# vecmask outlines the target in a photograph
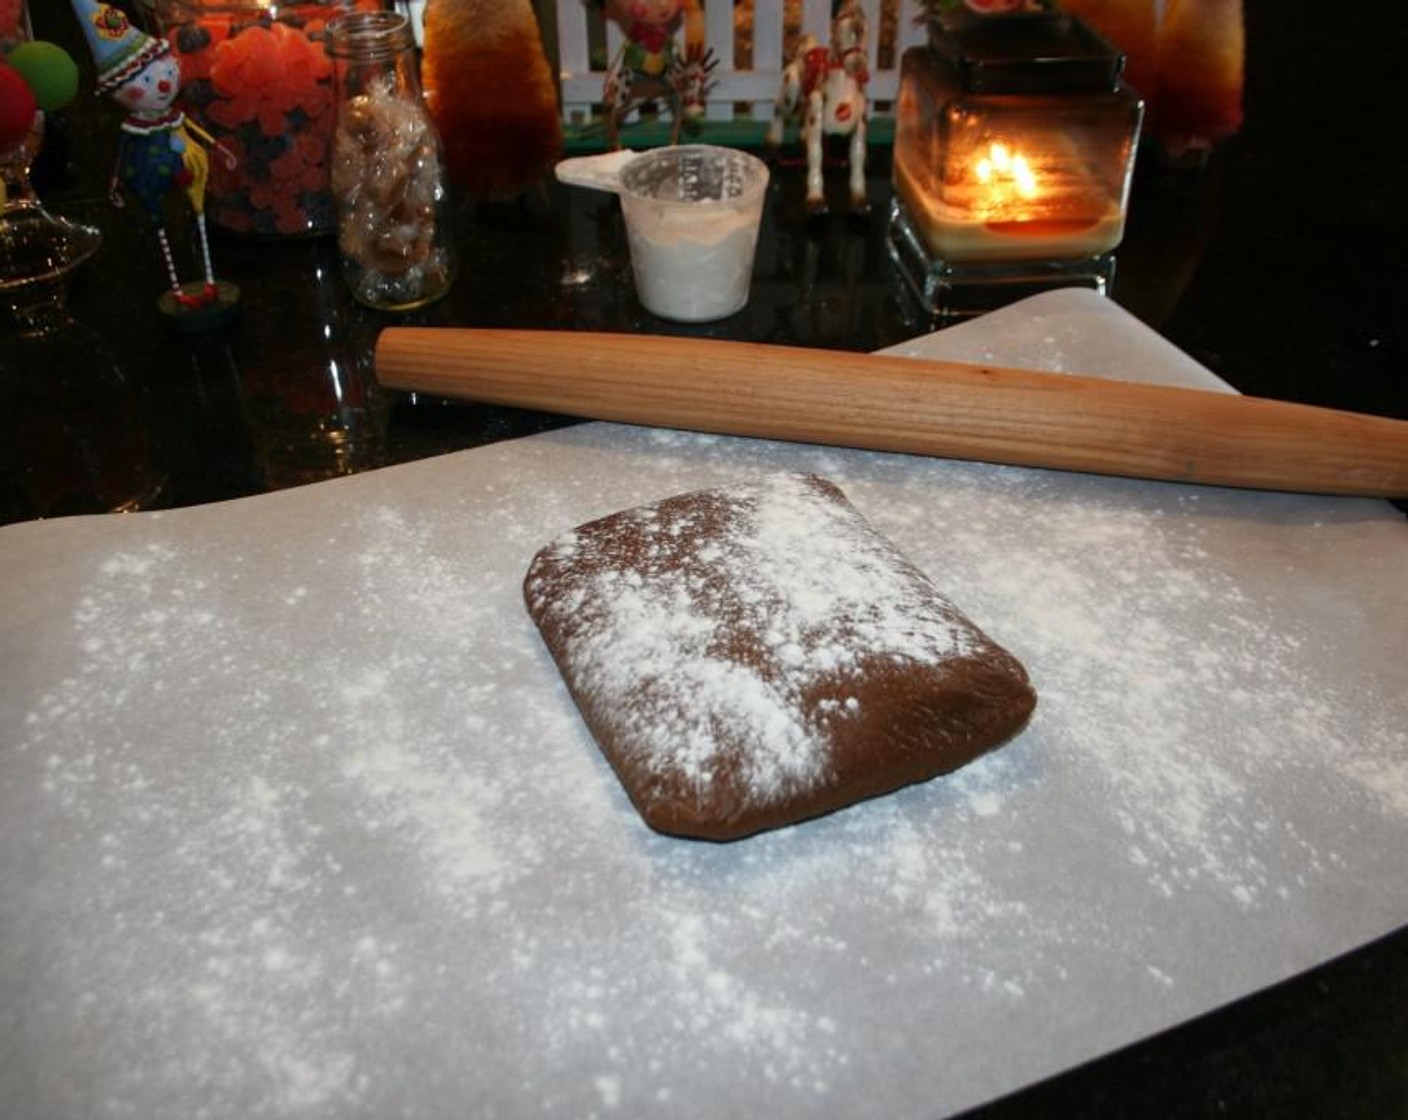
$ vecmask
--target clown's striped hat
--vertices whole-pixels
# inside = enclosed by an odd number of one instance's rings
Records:
[[[156,59],[170,52],[167,40],[152,37],[133,25],[122,11],[98,0],[72,0],[73,8],[82,26],[97,68],[98,88],[107,93],[118,88]]]

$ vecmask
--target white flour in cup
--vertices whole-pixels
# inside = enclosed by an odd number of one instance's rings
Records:
[[[626,222],[637,293],[643,305],[654,314],[680,321],[709,321],[733,314],[747,303],[762,207],[768,180],[767,165],[745,152],[705,145],[688,145],[652,151],[631,162],[622,173],[620,197]]]

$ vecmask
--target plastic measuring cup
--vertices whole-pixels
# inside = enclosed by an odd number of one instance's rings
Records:
[[[748,300],[759,228],[769,174],[766,164],[745,151],[709,145],[682,145],[651,150],[631,159],[619,171],[619,192],[638,297],[651,313],[677,321],[698,322],[723,318],[740,310]]]

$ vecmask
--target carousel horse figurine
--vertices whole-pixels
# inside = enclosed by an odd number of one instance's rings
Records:
[[[98,86],[129,113],[121,125],[118,158],[110,190],[113,204],[123,206],[119,183],[127,188],[153,222],[171,285],[171,306],[177,315],[215,306],[238,298],[234,285],[216,283],[204,218],[204,198],[210,160],[198,137],[215,148],[215,142],[174,106],[180,91],[180,67],[166,39],[152,37],[133,26],[123,12],[98,0],[73,0],[73,7],[82,24],[98,67]],[[194,212],[204,271],[203,282],[181,283],[165,228],[164,199],[175,190],[184,193]]]
[[[814,36],[804,34],[784,70],[782,85],[765,142],[773,148],[782,145],[787,120],[798,116],[807,160],[806,207],[811,214],[826,212],[822,169],[826,137],[848,137],[850,209],[857,214],[868,210],[865,179],[868,67],[866,58],[867,20],[858,2],[845,0],[833,16],[830,46],[819,46]]]
[[[633,109],[660,99],[669,106],[671,117],[670,144],[678,143],[683,126],[698,121],[704,114],[711,73],[718,63],[703,43],[702,14],[696,0],[609,0],[604,5],[606,15],[620,26],[626,38],[607,71],[603,94],[605,126],[610,149],[620,148],[620,125]],[[681,50],[675,36],[682,23],[685,29],[685,46]]]

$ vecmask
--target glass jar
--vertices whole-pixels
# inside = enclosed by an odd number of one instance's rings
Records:
[[[456,261],[450,218],[450,196],[441,141],[422,98],[410,25],[405,17],[392,11],[344,15],[330,25],[326,47],[333,64],[337,104],[330,159],[342,272],[357,302],[376,309],[403,311],[422,306],[443,296],[454,280]]]
[[[303,0],[287,4],[260,0],[154,0],[158,30],[171,44],[182,70],[182,108],[215,138],[221,150],[211,153],[207,216],[224,230],[258,236],[277,237],[326,235],[335,227],[326,156],[335,112],[332,69],[323,44],[329,20],[344,13],[379,9],[379,0]]]
[[[128,6],[130,15],[138,26],[150,32],[159,33],[160,28],[156,17],[155,6],[155,0],[133,0]]]
[[[155,465],[137,388],[118,366],[106,341],[73,318],[67,305],[68,285],[74,272],[98,247],[99,233],[51,217],[32,202],[0,219],[0,402],[0,523],[66,515],[134,511],[159,505],[166,478]]]
[[[1103,290],[1113,273],[1112,252],[1121,240],[1143,107],[1139,96],[1121,81],[1124,56],[1081,21],[1060,11],[1003,15],[942,17],[931,22],[928,45],[908,49],[902,58],[894,143],[891,249],[911,287],[931,306],[957,286],[1022,280],[1029,288],[1076,282]]]

